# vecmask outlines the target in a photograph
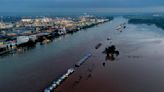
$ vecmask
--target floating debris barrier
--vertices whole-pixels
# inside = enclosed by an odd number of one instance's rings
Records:
[[[74,68],[71,68],[67,70],[67,72],[56,81],[53,81],[51,85],[47,88],[43,91],[45,92],[51,92],[57,88],[57,86],[61,85],[62,82],[72,74],[75,70]]]

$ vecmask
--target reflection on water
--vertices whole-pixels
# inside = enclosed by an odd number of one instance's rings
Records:
[[[70,81],[75,80],[77,81],[76,82],[73,87],[75,88],[69,91],[70,92],[164,92],[163,86],[164,84],[163,78],[164,76],[164,69],[163,64],[164,66],[163,57],[164,53],[162,51],[164,50],[163,45],[164,47],[164,43],[158,44],[160,43],[154,43],[151,39],[159,40],[159,39],[163,40],[163,34],[161,34],[162,38],[154,32],[154,33],[150,32],[146,32],[140,31],[140,28],[145,28],[145,26],[143,26],[139,25],[136,29],[133,25],[129,25],[127,31],[121,32],[123,33],[111,35],[113,41],[112,41],[115,46],[111,46],[107,44],[105,44],[105,45],[110,46],[104,50],[104,54],[101,58],[102,53],[100,53],[96,54],[97,58],[94,59],[85,66],[81,68],[81,69],[78,73],[78,70],[75,75]],[[69,88],[70,83],[65,83],[61,89],[61,90]],[[83,79],[87,79],[89,78],[91,79],[87,80],[78,81],[78,77],[80,79],[79,75],[83,77]],[[159,30],[150,28],[148,29],[153,31]],[[95,63],[94,69],[90,66]],[[117,55],[121,59],[116,59],[118,58]],[[151,40],[151,42],[146,40]],[[114,62],[112,61],[117,61],[118,62]],[[77,75],[77,79],[76,80],[76,75]],[[59,92],[63,92],[61,91],[56,91]],[[87,67],[87,71],[85,70]],[[119,52],[118,50],[119,47]]]
[[[11,51],[2,55],[0,55],[0,58],[4,58],[17,55],[26,53],[27,52],[37,47],[35,46],[37,45],[32,45],[34,46],[26,47],[21,47],[14,49]]]
[[[31,50],[35,49],[39,47],[44,47],[50,44],[51,43],[62,40],[64,38],[72,35],[75,33],[70,33],[72,34],[61,35],[63,36],[58,36],[51,40],[52,41],[47,42],[43,43],[45,42],[38,42],[37,44],[33,44],[29,46],[23,46],[17,47],[17,48],[12,50],[7,53],[0,55],[0,59],[14,56],[24,54],[31,51]]]
[[[56,39],[52,42],[43,45],[37,44],[34,48],[26,49],[21,52],[21,55],[13,54],[11,55],[17,55],[15,56],[10,56],[8,55],[4,58],[0,60],[0,88],[2,92],[9,92],[13,91],[20,92],[41,92],[43,89],[45,87],[54,79],[58,78],[67,68],[72,67],[80,57],[81,56],[93,47],[98,42],[102,41],[107,35],[113,27],[113,26],[119,24],[117,23],[121,21],[119,18],[119,20],[115,20],[115,23],[108,23],[103,25],[99,27],[92,28],[88,30],[84,31],[80,31],[75,34],[69,34],[62,37],[60,37]],[[82,76],[83,78],[85,77],[85,81],[87,78],[91,78],[95,75],[91,73],[96,66],[97,65],[93,65],[93,66],[89,68],[87,74],[85,75],[87,76]],[[8,84],[15,84],[12,86]],[[79,77],[79,80],[81,80],[81,77]],[[62,40],[63,37],[67,37],[63,39]]]
[[[117,50],[116,49],[115,45],[111,45],[113,46],[110,46],[106,48],[104,48],[106,49],[102,52],[106,54],[105,61],[114,61],[117,56],[119,56],[119,51]],[[104,68],[106,65],[106,63],[104,62],[102,64]]]

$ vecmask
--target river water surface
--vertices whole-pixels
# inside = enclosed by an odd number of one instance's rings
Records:
[[[130,53],[134,54],[134,52],[130,52],[141,47],[145,47],[147,45],[144,43],[148,43],[157,44],[162,43],[161,38],[162,37],[161,33],[163,33],[162,30],[154,26],[140,25],[127,25],[129,26],[127,32],[126,32],[122,34],[114,31],[115,28],[122,23],[127,22],[127,20],[123,18],[116,18],[112,21],[104,24],[85,30],[80,31],[71,35],[67,35],[56,39],[51,43],[46,45],[38,45],[33,49],[21,54],[14,54],[6,56],[1,57],[0,60],[0,92],[42,92],[46,86],[47,87],[52,81],[53,80],[59,78],[67,69],[73,67],[76,62],[86,54],[89,52],[93,52],[94,48],[97,44],[105,39],[110,36],[113,38],[115,46],[116,45],[118,45],[118,47],[124,55],[120,55],[120,58],[128,57],[131,58],[140,57],[138,56],[131,56]],[[152,37],[156,37],[161,39],[150,39]],[[144,34],[135,34],[135,32],[140,32]],[[126,47],[130,46],[133,45],[133,48],[126,48]],[[140,56],[143,57],[145,53],[141,53]],[[138,44],[136,43],[137,41],[144,44]],[[144,40],[145,41],[140,40],[134,40],[136,39],[144,39]],[[152,51],[149,56],[153,55]],[[148,35],[144,36],[145,32]],[[156,53],[160,55],[161,58],[161,53]],[[154,32],[155,29],[158,32]],[[148,48],[152,48],[149,45]],[[134,30],[135,31],[130,31],[130,30]],[[149,64],[147,63],[142,63],[145,64]],[[137,49],[135,53],[137,53]],[[153,58],[156,60],[158,59]],[[162,61],[161,64],[163,64]],[[134,34],[132,35],[129,34]]]

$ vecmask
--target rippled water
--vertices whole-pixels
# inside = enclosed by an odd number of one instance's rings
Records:
[[[164,32],[162,29],[158,28],[155,26],[142,25],[138,25],[128,24],[127,29],[122,32],[121,33],[114,30],[110,30],[107,35],[111,37],[112,38],[112,42],[116,47],[116,48],[120,53],[119,57],[115,57],[115,60],[110,59],[106,59],[106,55],[101,53],[104,49],[104,48],[109,46],[109,42],[107,42],[105,36],[103,41],[101,41],[103,45],[102,46],[99,50],[93,50],[94,54],[94,57],[92,57],[82,66],[68,79],[54,92],[61,92],[65,91],[70,92],[163,92],[164,90],[163,86],[164,84],[163,78],[164,76],[164,66],[163,68],[164,62],[163,63],[164,57],[164,51],[163,53],[164,47],[164,39],[163,34],[164,36]],[[117,18],[113,23],[116,23]]]
[[[114,27],[112,26],[115,25],[121,21],[117,20],[116,21],[116,22],[112,24],[113,23],[108,23],[100,25],[96,27],[85,30],[80,31],[72,35],[67,35],[63,37],[57,39],[52,42],[52,43],[45,45],[39,46],[41,45],[37,45],[36,48],[30,50],[22,54],[15,54],[3,57],[0,58],[0,88],[2,92],[8,92],[12,91],[21,92],[38,92],[43,90],[52,80],[57,78],[62,74],[70,67],[71,67],[85,54],[89,52],[91,48],[95,46],[98,42],[99,41],[106,36],[106,32]]]
[[[161,39],[157,40],[155,38],[150,39],[150,37],[161,37],[161,32],[162,30],[154,26],[149,27],[146,25],[129,25],[127,33],[126,31],[122,34],[117,32],[113,32],[113,31],[116,27],[122,23],[127,22],[127,20],[122,18],[117,18],[112,21],[108,23],[103,24],[96,27],[85,30],[80,31],[72,35],[67,35],[63,37],[59,38],[55,40],[51,43],[46,45],[37,45],[36,48],[30,50],[22,54],[15,54],[3,57],[0,58],[0,91],[4,92],[8,92],[12,91],[17,92],[39,92],[43,91],[43,90],[52,80],[56,79],[62,74],[69,68],[73,66],[82,56],[89,52],[92,52],[96,44],[105,39],[110,35],[110,36],[115,39],[114,44],[118,45],[118,49],[120,50],[121,48],[121,53],[126,53],[123,55],[125,56],[119,56],[121,57],[128,56],[130,54],[125,54],[135,49],[137,49],[146,46],[141,44],[137,44],[136,42],[149,43],[161,43]],[[129,46],[131,45],[135,46],[132,48],[126,48],[124,47]],[[142,40],[134,40],[137,39],[146,39],[146,37],[148,41]],[[134,34],[138,32],[144,33],[142,34]],[[153,30],[158,30],[157,34],[156,32],[152,31]],[[132,35],[131,39],[128,38]],[[160,33],[159,35],[158,32]],[[147,35],[144,34],[146,33]],[[135,36],[134,38],[132,37]]]

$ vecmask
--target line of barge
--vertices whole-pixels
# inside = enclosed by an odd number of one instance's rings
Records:
[[[67,70],[67,72],[56,81],[53,81],[51,85],[47,88],[43,91],[45,92],[51,92],[57,88],[57,86],[58,86],[67,78],[76,70],[73,68],[71,68]]]
[[[67,72],[56,81],[53,81],[51,85],[44,90],[44,92],[53,92],[57,87],[61,85],[61,83],[73,73],[75,72],[75,68],[71,68],[67,70]],[[79,61],[75,64],[76,67],[80,67],[84,62],[85,64],[85,61],[89,59],[92,55],[90,52],[89,54],[88,54],[85,56]]]

